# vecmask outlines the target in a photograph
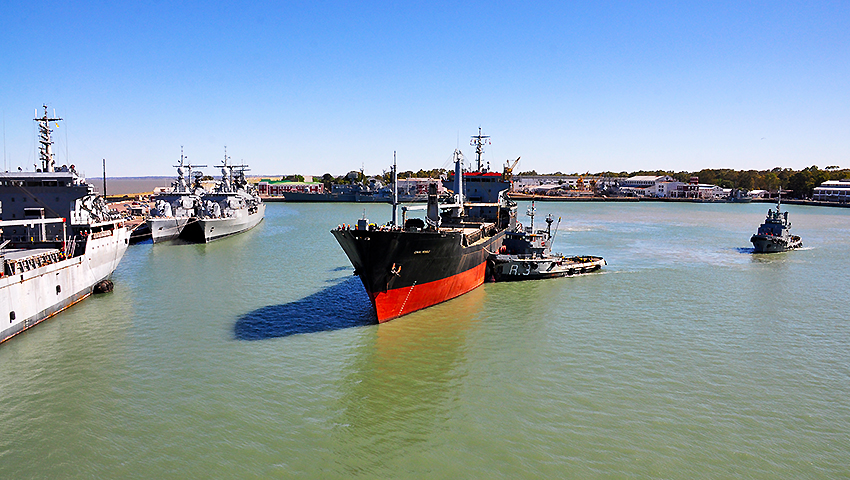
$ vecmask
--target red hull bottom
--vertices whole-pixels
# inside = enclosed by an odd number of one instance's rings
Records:
[[[486,262],[464,272],[439,280],[407,287],[389,290],[385,292],[369,293],[376,311],[379,323],[381,323],[445,301],[459,296],[468,292],[483,284],[485,277]]]

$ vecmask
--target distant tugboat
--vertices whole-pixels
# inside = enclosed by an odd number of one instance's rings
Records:
[[[788,220],[788,212],[781,212],[781,188],[777,198],[776,210],[769,209],[765,221],[758,229],[757,233],[752,236],[750,240],[753,244],[755,253],[767,253],[782,252],[793,249],[802,247],[802,242],[801,237],[795,235],[791,235],[790,230],[791,224]]]
[[[498,253],[491,253],[488,259],[495,281],[508,281],[542,279],[569,276],[596,271],[606,264],[604,258],[593,256],[579,256],[567,257],[559,254],[551,254],[553,236],[551,226],[554,221],[551,215],[546,216],[547,229],[534,231],[535,206],[533,201],[527,213],[531,220],[531,225],[523,231],[520,224],[516,231],[506,233],[501,247]]]

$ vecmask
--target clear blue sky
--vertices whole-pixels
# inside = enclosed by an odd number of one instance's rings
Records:
[[[255,1],[236,6],[193,2],[3,2],[0,35],[0,105],[4,126],[4,161],[9,169],[31,166],[35,157],[33,112],[44,103],[65,119],[55,133],[60,163],[74,163],[92,177],[99,176],[103,157],[110,176],[172,175],[182,147],[191,162],[216,165],[227,151],[234,161],[250,163],[253,174],[341,174],[364,166],[367,174],[378,174],[390,166],[395,149],[401,171],[443,167],[458,144],[471,160],[469,138],[480,127],[493,138],[486,155],[494,168],[521,155],[520,169],[542,172],[631,171],[640,169],[697,170],[703,168],[757,169],[850,166],[850,3],[839,1],[734,1],[706,2],[312,2],[308,4]]]

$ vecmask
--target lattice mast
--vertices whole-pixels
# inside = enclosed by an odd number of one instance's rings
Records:
[[[471,137],[470,145],[475,146],[476,150],[477,166],[477,171],[480,172],[482,171],[482,158],[484,151],[484,144],[490,145],[490,136],[484,135],[483,136],[481,127],[479,127],[479,131],[478,135]]]
[[[50,122],[57,122],[63,119],[55,116],[54,111],[54,118],[49,117],[47,106],[43,104],[44,112],[43,116],[39,118],[37,110],[34,120],[38,122],[39,132],[39,146],[40,159],[42,164],[41,168],[43,172],[55,172],[55,164],[54,155],[52,149],[53,142],[51,136]]]

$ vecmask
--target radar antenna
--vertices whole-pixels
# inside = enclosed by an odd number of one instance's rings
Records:
[[[187,161],[188,157],[184,155],[183,146],[181,146],[181,157],[178,165],[174,165],[178,173],[178,177],[173,185],[176,191],[183,192],[188,191],[189,185],[187,182],[186,177],[188,177],[190,183],[194,178],[196,184],[200,185],[200,178],[204,175],[200,172],[195,172],[193,175],[192,168],[203,168],[208,166],[206,165],[193,165]]]
[[[484,135],[483,136],[481,127],[479,127],[479,131],[478,135],[471,137],[470,145],[476,147],[477,167],[477,171],[480,172],[482,171],[482,156],[484,152],[484,145],[488,145],[491,144],[490,140],[490,136]]]

